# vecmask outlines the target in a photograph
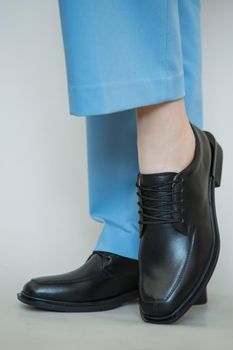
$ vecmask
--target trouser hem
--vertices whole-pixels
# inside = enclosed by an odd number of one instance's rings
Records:
[[[137,233],[122,232],[116,231],[112,228],[108,230],[104,229],[101,233],[99,237],[95,247],[93,250],[97,250],[110,252],[116,254],[129,258],[133,259],[138,260],[139,240],[139,234]]]
[[[178,75],[166,78],[141,80],[119,83],[110,83],[94,85],[83,85],[79,86],[69,85],[68,88],[70,114],[76,116],[90,116],[106,114],[132,109],[143,106],[156,104],[179,99],[185,97],[184,78],[183,73],[178,74]]]

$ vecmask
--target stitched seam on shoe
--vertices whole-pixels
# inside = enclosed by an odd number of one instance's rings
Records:
[[[68,281],[55,281],[39,282],[35,279],[32,279],[32,281],[33,281],[40,285],[51,284],[66,284],[78,282],[83,282],[91,280],[96,276],[94,274],[88,277],[89,278],[77,279],[72,279]],[[101,271],[102,273],[101,277],[109,277],[104,273],[102,272],[104,271]],[[96,278],[97,281],[100,278]],[[97,276],[95,277],[97,277],[101,276],[99,275]]]
[[[193,235],[191,243],[189,248],[189,252],[186,258],[186,260],[182,269],[180,273],[176,279],[176,282],[175,280],[174,284],[166,298],[157,298],[152,301],[152,303],[159,301],[159,302],[163,301],[167,301],[174,291],[179,285],[179,283],[182,277],[183,276],[189,261],[190,261],[191,254],[194,242],[196,235],[196,231]],[[146,305],[146,302],[145,303]]]

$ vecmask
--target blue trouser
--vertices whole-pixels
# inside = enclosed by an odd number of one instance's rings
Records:
[[[86,116],[86,123],[88,162],[89,206],[90,215],[95,220],[104,224],[94,250],[108,251],[138,260],[139,236],[136,178],[138,171],[135,107],[184,98],[188,115],[191,122],[202,128],[201,50],[200,29],[200,4],[198,0],[59,0],[59,5],[65,56],[70,114],[76,116]]]

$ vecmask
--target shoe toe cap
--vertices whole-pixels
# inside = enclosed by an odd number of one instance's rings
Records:
[[[30,281],[25,284],[22,290],[22,293],[33,298],[48,298],[49,294],[49,290],[48,286],[41,284],[35,279],[31,279]]]
[[[174,306],[170,303],[164,300],[160,300],[162,301],[146,302],[141,302],[141,310],[145,316],[146,315],[155,318],[165,318],[169,316],[174,310]]]

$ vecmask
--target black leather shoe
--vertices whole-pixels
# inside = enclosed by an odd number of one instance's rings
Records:
[[[138,298],[138,261],[115,254],[107,252],[97,251],[93,251],[84,264],[75,270],[64,274],[49,276],[35,278],[26,283],[22,291],[16,295],[20,301],[38,308],[52,311],[75,312],[80,312],[101,311],[116,308],[124,303]]]
[[[139,252],[139,292],[140,310],[143,320],[152,323],[171,323],[179,319],[191,306],[199,301],[206,302],[206,286],[214,270],[219,254],[220,242],[215,207],[215,187],[220,187],[223,155],[221,146],[217,143],[213,135],[206,131],[203,131],[191,124],[196,139],[196,143],[194,159],[185,169],[178,173],[170,172],[150,174],[138,174],[137,181],[139,204],[140,243]]]

